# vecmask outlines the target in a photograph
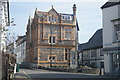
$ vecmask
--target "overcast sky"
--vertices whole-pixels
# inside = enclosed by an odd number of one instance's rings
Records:
[[[92,1],[84,0],[42,0],[44,1],[38,0],[40,1],[36,0],[9,0],[11,1],[10,4],[10,17],[15,19],[16,27],[14,27],[10,26],[9,29],[10,31],[15,33],[17,35],[25,35],[27,22],[28,22],[28,18],[29,16],[33,16],[34,12],[35,12],[35,8],[38,8],[38,10],[43,11],[49,11],[51,9],[52,5],[53,5],[57,12],[60,13],[72,13],[72,8],[74,3],[75,4],[77,5],[77,17],[79,24],[80,31],[79,32],[79,43],[84,43],[88,41],[90,37],[94,34],[96,30],[102,28],[102,11],[100,7],[106,2],[109,0],[90,0]]]

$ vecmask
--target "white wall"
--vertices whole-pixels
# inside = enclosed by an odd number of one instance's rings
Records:
[[[104,8],[102,12],[103,12],[103,48],[114,47],[118,47],[118,43],[113,43],[115,40],[115,35],[113,22],[111,20],[117,19],[120,18],[119,14],[120,16],[119,12],[120,14],[119,10],[120,12],[120,8],[117,7],[120,7],[120,6],[116,5],[117,6],[113,6],[106,8]],[[112,64],[112,59],[111,52],[107,52],[109,53],[104,54],[104,61],[105,69],[105,73],[111,73],[112,71],[112,66],[111,62]]]
[[[26,54],[25,56],[26,50],[26,41],[20,44],[21,45],[16,46],[15,52],[17,55],[17,63],[21,64],[25,59]]]
[[[114,38],[114,27],[112,22],[111,21],[111,20],[116,19],[118,19],[118,6],[117,5],[115,6],[103,9],[103,48],[110,47],[111,47],[115,44],[113,44]]]
[[[112,67],[109,66],[112,66],[112,58],[111,60],[112,55],[106,54],[104,54],[105,59],[104,57],[105,70],[105,73],[109,73],[112,72]]]

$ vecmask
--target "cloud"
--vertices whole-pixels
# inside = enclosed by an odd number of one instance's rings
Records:
[[[10,0],[10,2],[107,2],[109,0]]]

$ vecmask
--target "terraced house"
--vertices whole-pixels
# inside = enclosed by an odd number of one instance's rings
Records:
[[[53,66],[62,67],[76,67],[77,63],[77,30],[79,29],[76,23],[76,6],[74,3],[73,8],[73,13],[71,14],[67,14],[59,13],[52,7],[48,12],[38,11],[36,8],[35,13],[33,18],[29,18],[27,27],[26,38],[27,36],[26,45],[26,61],[29,65],[29,67],[40,67],[38,66],[47,67],[55,67]]]

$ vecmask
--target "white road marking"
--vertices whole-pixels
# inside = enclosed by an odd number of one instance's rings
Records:
[[[24,70],[23,73],[24,73],[28,80],[32,80],[27,74]]]

